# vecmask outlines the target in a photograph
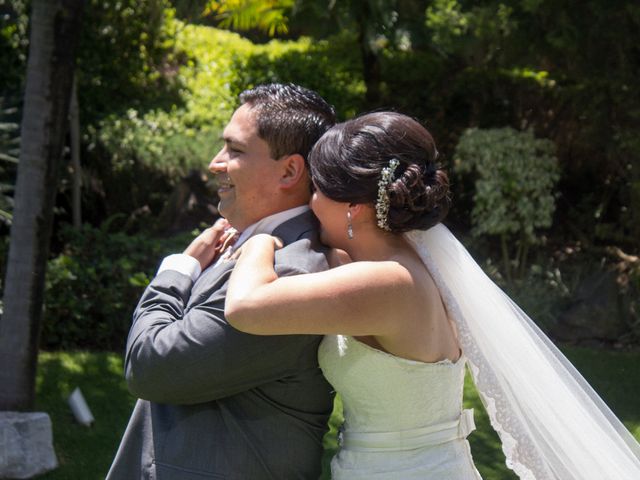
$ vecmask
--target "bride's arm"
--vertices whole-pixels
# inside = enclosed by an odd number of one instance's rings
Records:
[[[242,331],[260,335],[300,334],[388,335],[399,328],[397,319],[409,302],[405,301],[414,289],[413,280],[407,270],[396,262],[353,262],[322,272],[279,278],[274,270],[274,238],[268,235],[256,235],[245,244],[231,276],[225,304],[225,315],[230,324]]]

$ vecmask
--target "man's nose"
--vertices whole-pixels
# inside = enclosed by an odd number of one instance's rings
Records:
[[[212,159],[209,165],[209,171],[215,174],[224,173],[227,169],[227,165],[226,161],[222,158],[221,151]]]

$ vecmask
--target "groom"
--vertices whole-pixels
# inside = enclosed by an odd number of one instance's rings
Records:
[[[214,244],[219,237],[221,228],[213,226],[192,242],[183,254],[165,257],[156,276],[144,293],[136,309],[126,346],[125,371],[130,391],[139,398],[106,479],[202,480],[208,478],[243,479],[315,479],[320,475],[323,436],[332,407],[331,388],[322,376],[317,363],[318,336],[253,336],[234,330],[224,319],[224,304],[228,280],[235,261],[215,257]],[[223,132],[224,145],[208,168],[218,176],[220,212],[241,234],[233,248],[237,249],[251,234],[270,233],[283,239],[286,247],[276,253],[276,269],[281,276],[327,269],[326,250],[319,243],[316,222],[307,205],[311,188],[305,159],[316,140],[336,121],[333,109],[317,93],[295,85],[268,84],[241,93],[239,106]]]

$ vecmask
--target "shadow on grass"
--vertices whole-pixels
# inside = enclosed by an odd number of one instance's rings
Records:
[[[640,367],[640,352],[619,352],[593,349],[582,347],[563,347],[563,352],[601,397],[613,412],[636,438],[640,440]]]
[[[49,480],[78,479],[104,479],[112,460],[135,402],[134,398],[128,393],[123,377],[123,367],[121,356],[113,353],[61,352],[53,353],[41,351],[39,361],[36,408],[48,412],[53,423],[54,445],[60,465],[58,469],[38,478]],[[95,423],[90,427],[84,427],[76,422],[67,403],[68,396],[76,387],[80,388],[95,418]]]

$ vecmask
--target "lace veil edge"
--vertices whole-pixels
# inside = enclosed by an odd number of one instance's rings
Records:
[[[507,464],[521,479],[552,480],[625,480],[640,479],[640,445],[568,360],[524,312],[486,275],[464,247],[444,225],[440,224],[428,230],[407,232],[405,237],[420,256],[435,281],[448,311],[456,325],[461,346],[468,361],[471,373],[492,425],[499,435]]]

